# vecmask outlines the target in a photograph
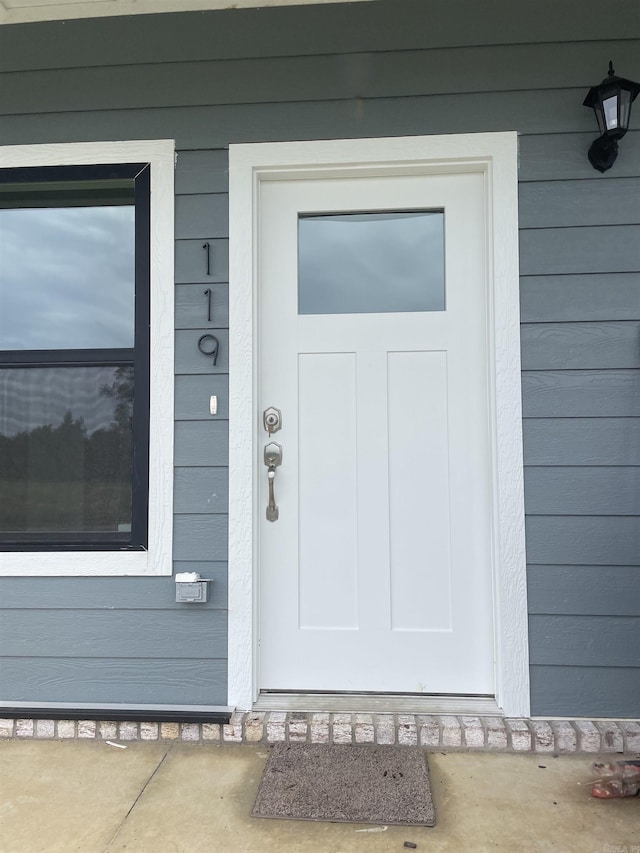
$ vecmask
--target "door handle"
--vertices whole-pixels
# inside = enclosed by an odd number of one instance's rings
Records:
[[[279,509],[275,502],[275,493],[274,489],[276,469],[282,464],[282,446],[272,441],[264,447],[264,463],[268,469],[268,482],[269,496],[268,505],[266,511],[266,517],[268,521],[275,522],[279,517]]]

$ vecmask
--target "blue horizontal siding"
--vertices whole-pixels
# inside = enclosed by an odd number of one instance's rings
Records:
[[[510,0],[483,5],[464,0],[427,8],[422,0],[380,2],[98,19],[0,27],[0,143],[13,144],[170,137],[177,140],[176,201],[175,569],[214,577],[210,603],[199,608],[175,604],[172,578],[0,580],[0,606],[6,608],[8,637],[0,672],[2,698],[29,701],[226,703],[226,606],[228,415],[228,144],[238,142],[516,130],[520,133],[520,185],[522,352],[533,713],[558,715],[640,715],[639,661],[630,659],[627,639],[632,596],[623,593],[639,566],[638,467],[640,440],[640,237],[640,131],[632,129],[623,140],[614,171],[597,175],[584,155],[595,134],[593,116],[580,105],[586,89],[604,75],[602,56],[614,56],[619,72],[635,80],[640,76],[638,19],[627,0],[612,0],[604,16],[594,0],[512,5]],[[197,338],[207,331],[219,336],[221,351],[216,368],[196,349]],[[583,641],[590,625],[606,636],[605,650]],[[212,289],[212,322],[205,322],[206,289]],[[49,629],[54,657],[46,658],[44,627]],[[218,395],[218,417],[208,414],[211,394]],[[205,266],[204,241],[210,243],[210,270]]]

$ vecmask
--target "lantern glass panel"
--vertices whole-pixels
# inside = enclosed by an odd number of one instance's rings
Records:
[[[616,130],[618,127],[618,99],[615,94],[603,100],[603,105],[606,128],[607,131]]]
[[[631,103],[632,99],[630,90],[622,89],[621,92],[620,115],[620,126],[622,130],[626,130],[628,128],[629,122]]]
[[[604,110],[602,105],[602,101],[598,99],[595,105],[592,105],[597,120],[599,131],[601,135],[605,132],[604,114]]]

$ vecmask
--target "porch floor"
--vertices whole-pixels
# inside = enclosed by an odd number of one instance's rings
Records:
[[[596,756],[433,751],[428,753],[438,824],[433,828],[378,827],[354,825],[253,819],[250,812],[270,746],[266,745],[130,741],[123,750],[101,740],[43,740],[14,738],[0,741],[0,850],[18,853],[114,853],[125,850],[140,853],[216,853],[220,851],[275,853],[378,853],[404,850],[404,841],[414,842],[417,851],[561,851],[581,853],[630,852],[640,850],[640,801],[636,799],[606,801],[590,798],[590,763]]]

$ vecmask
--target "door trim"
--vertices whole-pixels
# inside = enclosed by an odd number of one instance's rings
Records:
[[[501,133],[230,145],[229,154],[230,229],[229,430],[229,617],[228,704],[248,711],[257,699],[257,572],[257,475],[256,447],[258,423],[256,400],[259,364],[257,266],[257,243],[259,238],[258,203],[262,181],[310,178],[475,172],[485,175],[487,212],[489,394],[493,503],[493,567],[495,686],[497,704],[506,716],[530,716],[525,549],[520,355],[517,178],[517,133]]]

